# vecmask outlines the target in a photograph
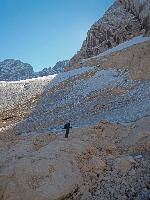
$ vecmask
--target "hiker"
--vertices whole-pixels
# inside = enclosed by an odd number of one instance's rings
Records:
[[[64,125],[64,129],[66,129],[65,139],[66,138],[68,138],[70,127],[72,130],[72,127],[70,126],[70,122],[69,122]]]

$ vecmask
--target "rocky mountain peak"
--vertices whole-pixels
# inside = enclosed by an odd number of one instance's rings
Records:
[[[49,67],[50,68],[45,68],[41,71],[37,73],[37,76],[46,76],[56,74],[63,72],[64,72],[64,68],[68,65],[69,61],[68,60],[64,60],[62,61],[58,61],[53,68]]]
[[[89,58],[93,56],[95,56],[107,50],[108,49],[113,47],[138,35],[142,34],[149,35],[150,33],[150,1],[148,0],[142,0],[144,1],[138,0],[116,0],[113,5],[109,8],[102,18],[97,21],[97,22],[93,24],[87,34],[86,40],[83,43],[81,48],[74,57],[70,60],[69,65],[70,66],[75,66],[83,59]]]
[[[0,63],[0,81],[13,81],[29,79],[31,78],[38,77],[46,76],[60,73],[64,71],[64,68],[68,63],[70,61],[66,60],[57,62],[56,64],[53,68],[49,67],[50,68],[45,68],[42,70],[38,72],[34,72],[33,68],[30,64],[26,63],[21,62],[23,61],[11,59],[7,59],[1,62]]]
[[[0,81],[12,81],[16,80],[27,79],[33,77],[34,73],[33,68],[30,64],[21,62],[20,60],[8,59],[5,60],[1,62],[0,63]]]

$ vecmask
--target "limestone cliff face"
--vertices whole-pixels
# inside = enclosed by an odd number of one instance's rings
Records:
[[[150,1],[148,0],[120,0],[120,1],[124,6],[127,11],[130,12],[138,18],[142,25],[142,27],[145,31],[145,34],[149,35],[150,33]]]
[[[80,50],[70,61],[69,66],[75,66],[80,60],[92,57],[93,56],[97,55],[102,52],[121,43],[134,37],[135,36],[142,34],[149,35],[150,33],[150,1],[148,0],[116,0],[114,3],[108,10],[103,17],[94,24],[92,26],[89,31],[88,31],[86,40],[84,41],[82,46]]]

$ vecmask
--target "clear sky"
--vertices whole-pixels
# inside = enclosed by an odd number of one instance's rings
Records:
[[[107,9],[114,1],[112,0],[0,0],[0,61],[8,58],[19,59],[25,62],[29,63],[33,66],[35,71],[37,71],[45,67],[54,66],[57,61],[66,59],[70,59],[80,48],[88,30],[89,30],[90,26],[102,16]]]

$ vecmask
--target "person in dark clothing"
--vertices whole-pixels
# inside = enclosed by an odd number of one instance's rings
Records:
[[[72,127],[70,126],[70,122],[69,122],[64,125],[64,129],[66,129],[65,139],[66,138],[68,138],[69,132],[71,127],[72,130]]]

